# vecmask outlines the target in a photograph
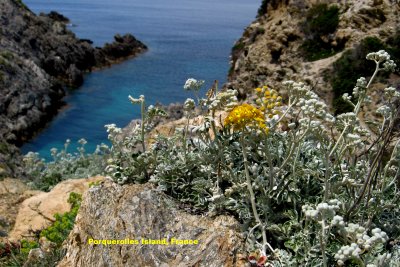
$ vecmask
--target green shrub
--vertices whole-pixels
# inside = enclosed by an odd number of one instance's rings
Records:
[[[78,141],[81,146],[77,148],[79,153],[72,154],[67,152],[70,141],[66,141],[64,148],[60,152],[57,148],[52,148],[51,151],[53,157],[53,161],[47,162],[43,159],[41,159],[39,154],[37,153],[30,152],[24,156],[23,162],[26,175],[31,181],[31,186],[36,189],[45,191],[49,191],[60,182],[66,179],[77,178],[86,178],[92,176],[103,174],[109,157],[110,157],[110,150],[108,146],[104,144],[98,145],[96,151],[92,154],[85,153],[85,148],[86,140],[82,139]]]
[[[41,231],[40,236],[46,237],[50,241],[55,243],[60,246],[64,240],[68,237],[69,233],[73,228],[75,221],[76,216],[78,212],[83,197],[79,194],[72,192],[68,199],[68,203],[71,204],[71,210],[61,215],[56,213],[54,216],[56,221],[52,225],[45,229]]]
[[[314,37],[318,37],[327,35],[335,32],[339,23],[339,6],[329,6],[325,3],[324,3],[314,5],[310,8],[306,14],[306,20],[304,26],[304,30],[307,35]]]
[[[323,38],[336,31],[339,21],[339,8],[336,6],[329,6],[324,3],[322,4],[317,4],[311,7],[306,14],[305,20],[303,24],[303,30],[306,36],[306,39],[300,47],[304,54],[304,57],[309,61],[313,61],[331,56],[340,51],[344,48],[344,44],[339,44],[334,47],[328,42],[324,42]]]
[[[258,10],[257,17],[263,16],[263,15],[267,13],[268,9],[268,5],[271,5],[272,8],[275,9],[278,7],[279,3],[283,3],[288,4],[289,1],[287,0],[262,0],[261,6],[260,6]]]
[[[258,16],[261,16],[267,13],[267,11],[269,0],[262,0],[262,2],[260,8],[258,10]]]
[[[335,49],[328,44],[320,40],[314,40],[308,39],[310,40],[305,40],[302,44],[300,48],[303,52],[305,59],[309,61],[314,61],[325,58],[329,57],[337,53],[337,49]]]

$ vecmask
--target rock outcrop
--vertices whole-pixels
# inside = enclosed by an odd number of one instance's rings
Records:
[[[8,235],[8,232],[13,228],[18,212],[19,208],[21,204],[24,200],[42,192],[36,191],[32,190],[24,183],[18,179],[13,179],[7,178],[0,182],[0,240]]]
[[[332,88],[329,82],[327,71],[333,68],[332,64],[342,53],[324,59],[308,62],[305,58],[301,46],[306,38],[314,33],[307,32],[303,27],[308,10],[317,4],[325,3],[339,8],[339,22],[335,31],[322,37],[323,44],[335,50],[349,49],[358,44],[360,40],[368,36],[378,37],[384,42],[400,28],[400,2],[388,0],[354,1],[336,1],[326,0],[322,1],[308,0],[264,0],[259,16],[245,31],[243,35],[236,43],[232,50],[232,56],[231,69],[226,87],[236,89],[245,97],[251,90],[259,86],[267,85],[280,90],[282,81],[287,80],[303,81],[316,88],[317,93],[330,104],[332,97]]]
[[[66,180],[58,184],[49,192],[41,192],[35,191],[35,194],[31,197],[26,199],[19,205],[18,214],[16,217],[14,227],[7,237],[11,241],[16,241],[34,236],[34,233],[39,231],[51,225],[54,221],[54,213],[62,214],[70,210],[70,205],[67,201],[71,192],[82,194],[88,190],[90,183],[101,181],[105,178],[103,177],[100,176],[87,179],[74,179]],[[25,195],[29,193],[31,191],[27,191]]]
[[[90,188],[84,196],[76,221],[74,229],[70,233],[67,244],[67,254],[58,266],[169,266],[205,266],[209,267],[232,266],[245,266],[245,261],[242,256],[244,243],[239,231],[237,222],[231,217],[221,216],[212,219],[207,217],[189,214],[179,209],[178,204],[168,196],[154,189],[149,185],[129,185],[121,186],[107,180],[101,186]],[[138,244],[128,245],[109,245],[89,244],[89,239],[104,240],[122,240],[127,239],[138,240]],[[142,239],[162,240],[166,238],[170,245],[156,245],[142,244]],[[198,240],[198,245],[177,245],[171,243],[172,238],[183,240]]]
[[[122,36],[116,34],[114,43],[105,45],[104,48],[94,48],[89,40],[78,39],[66,26],[68,19],[56,12],[52,12],[48,15],[36,15],[23,5],[20,0],[1,0],[0,6],[0,140],[4,139],[6,143],[20,144],[31,137],[49,121],[63,104],[62,99],[65,94],[64,87],[69,86],[77,87],[82,84],[84,72],[103,67],[133,56],[146,50],[146,46],[129,34]],[[5,160],[0,158],[4,164]]]

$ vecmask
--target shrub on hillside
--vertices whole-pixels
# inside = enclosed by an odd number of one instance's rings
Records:
[[[62,151],[55,148],[51,149],[53,160],[47,163],[38,153],[30,152],[24,156],[23,162],[26,175],[31,181],[30,183],[33,188],[44,191],[49,191],[60,182],[66,179],[77,178],[85,178],[97,175],[101,175],[105,172],[105,168],[110,155],[110,150],[108,146],[104,144],[98,145],[96,151],[92,154],[87,154],[84,147],[87,142],[84,138],[79,140],[80,147],[77,148],[78,152],[73,154],[67,152],[71,140],[67,140]]]
[[[303,31],[306,36],[305,40],[301,46],[301,50],[302,50],[306,59],[310,61],[313,61],[331,56],[344,48],[344,44],[339,44],[334,47],[330,44],[329,35],[335,32],[339,23],[339,8],[336,6],[329,6],[325,3],[321,3],[313,6],[307,11],[303,25]]]

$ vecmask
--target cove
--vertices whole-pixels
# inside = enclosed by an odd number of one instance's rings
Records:
[[[84,84],[78,89],[71,91],[65,99],[67,105],[49,124],[41,133],[21,147],[21,152],[26,153],[30,151],[39,152],[43,158],[50,159],[50,148],[62,149],[66,138],[71,140],[70,152],[74,152],[78,139],[85,138],[88,142],[85,147],[87,152],[93,152],[97,144],[108,143],[104,124],[116,123],[118,127],[124,127],[133,119],[140,117],[139,106],[133,106],[128,99],[128,95],[135,97],[145,94],[147,104],[182,102],[193,95],[184,92],[183,85],[188,77],[206,80],[205,90],[215,80],[219,80],[221,85],[225,82],[229,67],[229,58],[231,49],[234,43],[241,35],[245,27],[254,19],[261,1],[257,0],[140,0],[131,1],[121,0],[25,0],[26,5],[35,13],[57,11],[70,19],[72,24],[70,28],[78,37],[92,40],[97,47],[111,41],[116,33],[131,33],[149,47],[149,51],[138,57],[99,71],[85,75]]]

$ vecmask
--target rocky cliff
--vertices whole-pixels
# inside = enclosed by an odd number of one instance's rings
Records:
[[[353,72],[354,77],[349,81],[351,89],[359,75],[372,75],[373,67],[363,72],[359,72],[360,66],[368,64],[365,58],[365,52],[373,52],[377,49],[384,49],[393,55],[399,56],[400,3],[396,1],[384,0],[358,1],[274,0],[264,0],[259,12],[258,18],[246,29],[243,35],[236,43],[232,50],[232,65],[226,87],[239,90],[243,98],[253,89],[259,86],[266,85],[279,89],[282,81],[291,79],[297,81],[303,81],[315,88],[319,95],[330,104],[344,92],[334,86],[334,79],[339,71],[336,62],[347,60],[348,72]],[[400,85],[398,73],[392,79],[393,85]],[[354,67],[348,63],[352,61],[356,63]]]
[[[46,15],[42,14],[37,16],[18,0],[1,0],[0,5],[0,141],[4,149],[0,150],[0,163],[3,169],[11,170],[4,163],[11,152],[4,153],[6,149],[16,152],[14,147],[9,147],[7,143],[20,144],[28,139],[48,122],[51,117],[55,115],[62,104],[62,99],[65,94],[65,86],[77,87],[83,82],[83,73],[96,68],[100,68],[129,57],[133,56],[146,50],[146,46],[129,34],[122,36],[116,35],[113,44],[107,44],[102,48],[94,48],[89,40],[78,39],[71,31],[66,28],[67,18],[55,12]]]

